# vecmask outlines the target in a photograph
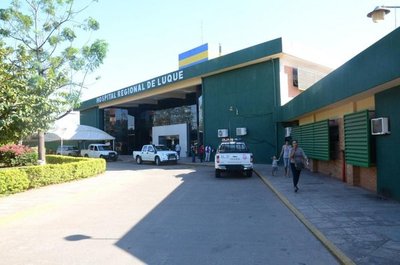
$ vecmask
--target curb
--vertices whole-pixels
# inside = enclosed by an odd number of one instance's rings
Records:
[[[286,197],[276,189],[272,185],[265,176],[261,175],[259,172],[253,169],[257,176],[267,185],[270,190],[274,192],[277,196],[285,205],[306,227],[333,255],[341,264],[346,265],[355,265],[355,263],[338,248],[318,230],[312,223],[308,221],[302,213],[294,207]]]

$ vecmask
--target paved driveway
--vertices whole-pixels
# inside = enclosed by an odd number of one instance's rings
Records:
[[[208,167],[136,165],[130,162],[108,163],[107,172],[100,176],[64,184],[51,186],[6,197],[0,198],[0,264],[186,264],[338,264],[328,252],[257,177],[249,178],[234,177],[218,179],[214,178],[213,168]]]

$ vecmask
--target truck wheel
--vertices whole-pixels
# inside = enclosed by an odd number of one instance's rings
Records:
[[[155,163],[158,167],[161,163],[160,158],[158,157],[159,156],[155,157]]]
[[[215,176],[216,178],[220,178],[221,176],[221,171],[219,169],[215,169]]]
[[[84,157],[88,158],[89,157],[88,154],[85,154]]]
[[[100,155],[100,158],[105,159],[107,159],[102,155]]]
[[[137,156],[136,158],[136,162],[137,164],[141,164],[142,162],[142,160],[140,156]]]
[[[245,172],[247,178],[248,176],[248,178],[252,177],[252,175],[253,171],[251,170],[249,170]]]

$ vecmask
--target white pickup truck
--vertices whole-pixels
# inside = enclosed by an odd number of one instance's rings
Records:
[[[140,164],[144,161],[150,162],[154,162],[156,165],[160,165],[162,163],[172,162],[172,163],[176,164],[178,159],[178,156],[176,151],[169,150],[166,146],[160,145],[153,145],[149,144],[151,145],[145,145],[143,146],[141,151],[133,151],[133,157],[137,163],[138,164]]]
[[[249,152],[249,150],[244,142],[240,140],[232,139],[227,139],[222,142],[218,148],[215,157],[215,177],[217,178],[221,177],[221,172],[224,171],[230,172],[233,171],[243,172],[248,177],[252,177],[253,167],[253,154]]]
[[[117,152],[112,150],[111,146],[106,144],[90,144],[87,149],[85,149],[81,150],[81,156],[85,157],[98,158],[103,158],[107,160],[117,161],[118,157],[118,153]]]

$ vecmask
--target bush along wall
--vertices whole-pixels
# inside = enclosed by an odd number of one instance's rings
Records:
[[[27,173],[18,169],[2,169],[4,170],[0,170],[0,194],[10,194],[24,191],[28,189],[29,185],[29,179]]]
[[[35,188],[48,185],[61,183],[83,178],[94,176],[105,172],[106,168],[106,163],[104,159],[88,158],[80,158],[63,156],[47,155],[46,158],[47,164],[40,166],[29,166],[25,167],[4,169],[0,170],[0,194],[10,194],[20,192],[31,188]]]

